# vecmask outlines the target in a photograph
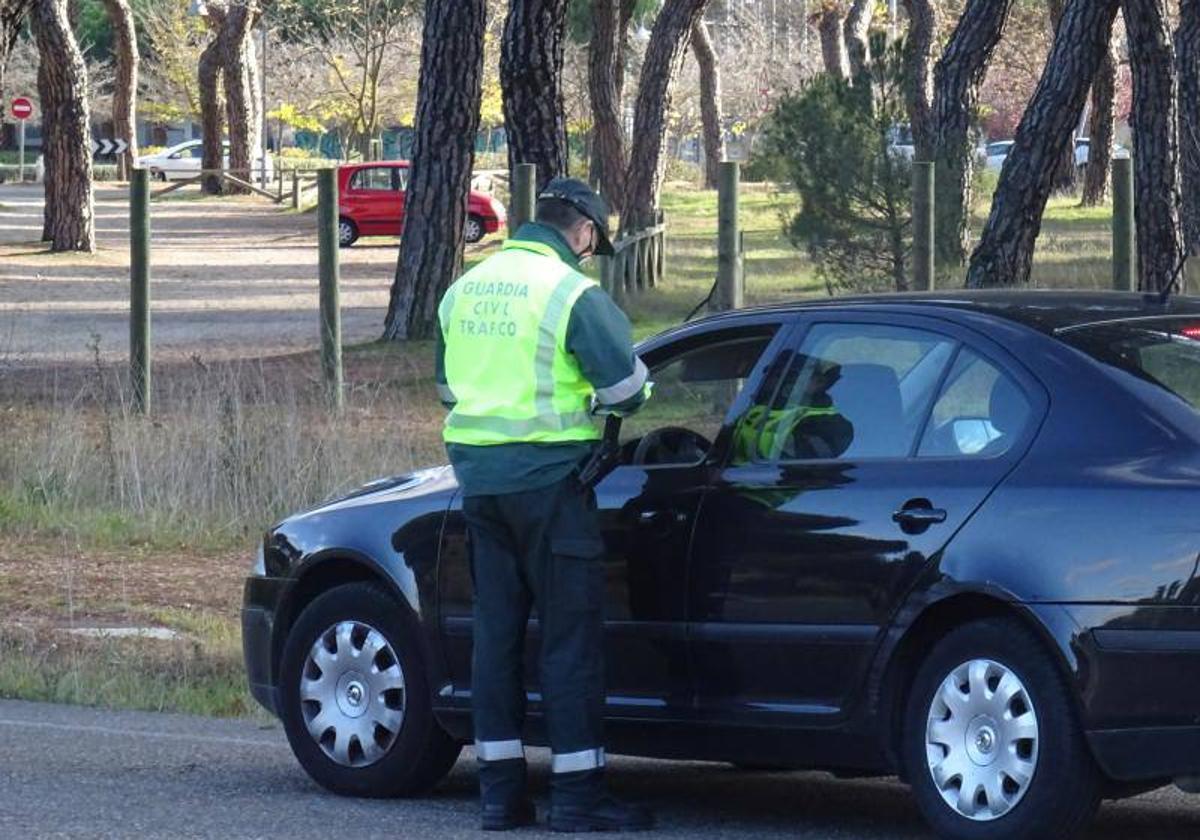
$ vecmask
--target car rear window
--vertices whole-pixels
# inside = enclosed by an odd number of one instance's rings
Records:
[[[1154,318],[1150,319],[1134,319],[1072,328],[1059,333],[1061,339],[1097,360],[1134,376],[1184,401],[1194,410],[1200,410],[1200,318]]]

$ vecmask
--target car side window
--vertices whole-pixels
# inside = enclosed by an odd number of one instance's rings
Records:
[[[393,167],[368,167],[358,170],[355,174],[351,185],[352,189],[367,190],[384,190],[389,191],[393,190]]]
[[[171,159],[175,160],[198,159],[202,157],[202,148],[198,147],[189,147],[178,151],[170,156]]]
[[[713,343],[705,343],[651,365],[650,378],[654,384],[652,397],[641,410],[622,422],[621,440],[625,442],[665,427],[682,427],[698,434],[711,443],[715,441],[728,413],[772,338],[776,328],[771,326],[755,335],[742,334],[724,341],[714,338]]]
[[[959,354],[932,412],[918,451],[918,457],[986,457],[1003,454],[1019,438],[1030,420],[1032,409],[1028,399],[1012,378],[982,356],[965,347]]]
[[[958,344],[954,339],[925,330],[876,324],[816,324],[809,331],[774,394],[762,394],[763,403],[752,406],[735,429],[733,462],[909,457],[942,376]]]

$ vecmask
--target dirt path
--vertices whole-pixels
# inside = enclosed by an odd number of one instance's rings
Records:
[[[315,243],[315,213],[295,213],[258,198],[208,200],[186,197],[152,204],[153,255],[152,294],[153,337],[157,360],[185,359],[195,354],[205,359],[268,355],[312,348],[318,344],[317,250]],[[49,254],[40,241],[42,197],[41,186],[0,185],[0,360],[34,365],[90,359],[89,343],[98,335],[102,355],[113,361],[124,357],[128,346],[128,206],[125,188],[97,187],[96,196],[98,247],[97,255]],[[381,330],[397,253],[396,239],[372,239],[342,252],[342,320],[346,344],[375,339]]]

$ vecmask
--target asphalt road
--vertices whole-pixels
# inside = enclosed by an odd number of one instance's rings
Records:
[[[418,801],[370,801],[343,799],[325,793],[309,781],[292,758],[280,728],[247,722],[0,701],[0,839],[83,838],[264,838],[364,840],[371,838],[477,838],[472,755],[467,753],[436,793]],[[655,837],[855,840],[928,837],[903,785],[890,781],[838,781],[821,774],[745,772],[717,764],[660,762],[616,757],[609,766],[612,785],[620,794],[646,802],[657,810],[662,825]],[[1200,799],[1167,789],[1105,807],[1089,837],[1132,840],[1200,838]],[[547,753],[537,749],[533,762],[534,781],[542,787],[547,770]],[[509,835],[516,837],[557,836],[530,829]]]

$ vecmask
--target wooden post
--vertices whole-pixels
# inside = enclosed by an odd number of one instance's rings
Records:
[[[300,206],[300,181],[298,171],[298,169],[292,169],[292,206],[293,210],[299,210]]]
[[[536,198],[536,189],[537,177],[535,164],[520,163],[516,168],[511,198],[512,210],[509,216],[509,231],[511,236],[526,222],[534,218]]]
[[[655,289],[659,283],[658,270],[659,257],[658,252],[658,240],[657,233],[650,235],[647,243],[648,263],[648,286]],[[654,228],[658,214],[656,210],[650,214],[648,226]]]
[[[343,377],[339,291],[338,199],[336,169],[324,168],[318,172],[318,225],[321,345],[321,368],[331,407],[337,412],[343,408]]]
[[[284,168],[280,165],[276,165],[277,185],[277,193],[279,197],[279,201],[283,201],[284,191]]]
[[[1112,162],[1113,208],[1112,225],[1113,273],[1113,288],[1122,291],[1137,290],[1133,167],[1131,158],[1115,158]]]
[[[657,225],[662,229],[657,236],[657,247],[658,263],[656,272],[658,280],[661,284],[665,279],[665,255],[666,249],[665,226],[665,214],[661,208],[657,213]]]
[[[720,163],[718,207],[718,268],[717,289],[712,304],[713,310],[722,311],[740,308],[744,305],[744,282],[742,248],[738,214],[740,175],[740,164],[734,160]]]
[[[912,288],[917,291],[928,291],[934,288],[934,232],[935,228],[934,203],[934,165],[930,162],[914,162],[912,172],[913,283]]]
[[[131,262],[130,273],[131,285],[130,308],[130,370],[135,410],[145,415],[149,415],[151,406],[150,309],[150,218],[149,203],[150,193],[149,170],[137,167],[131,174],[130,189],[130,248]]]

